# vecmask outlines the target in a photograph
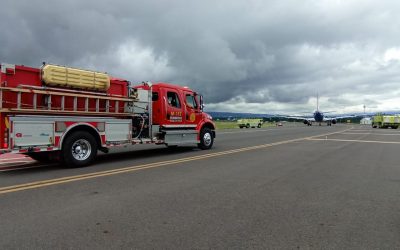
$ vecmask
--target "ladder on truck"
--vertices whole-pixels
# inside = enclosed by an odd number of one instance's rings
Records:
[[[97,93],[93,92],[64,89],[31,86],[15,87],[6,87],[0,86],[0,112],[5,113],[37,114],[46,115],[50,114],[55,115],[67,115],[104,116],[133,116],[134,101],[138,101],[135,97],[111,96],[104,93]]]

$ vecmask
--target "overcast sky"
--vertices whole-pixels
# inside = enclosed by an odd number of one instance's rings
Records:
[[[319,92],[321,110],[338,112],[362,112],[364,103],[368,112],[384,110],[400,110],[400,1],[392,0],[314,0],[246,0],[157,1],[115,0],[111,1],[97,0],[40,1],[36,0],[0,0],[0,62],[38,66],[44,61],[57,64],[98,70],[132,81],[170,82],[190,87],[203,94],[209,111],[295,114],[314,111],[316,107],[316,96]]]

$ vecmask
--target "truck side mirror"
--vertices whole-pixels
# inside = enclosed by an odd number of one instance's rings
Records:
[[[204,105],[203,101],[203,97],[204,96],[200,95],[200,110],[203,111],[205,105]]]

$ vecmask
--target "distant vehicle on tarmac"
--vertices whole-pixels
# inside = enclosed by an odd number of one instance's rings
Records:
[[[371,124],[373,128],[389,128],[396,129],[399,127],[400,123],[400,116],[398,115],[386,115],[378,114],[374,116],[373,115],[372,123],[373,124]]]
[[[237,121],[237,125],[242,129],[243,128],[253,128],[258,127],[256,128],[261,128],[262,125],[264,121],[262,120],[264,119],[240,119]]]

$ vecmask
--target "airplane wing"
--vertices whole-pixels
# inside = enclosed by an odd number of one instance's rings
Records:
[[[308,125],[313,124],[311,123],[315,122],[315,118],[311,116],[300,116],[294,115],[290,116],[291,115],[287,116],[282,116],[283,118],[292,119],[296,120],[301,121],[305,124]]]
[[[306,125],[311,126],[316,123],[320,125],[322,124],[320,123],[326,123],[327,126],[331,126],[332,124],[336,124],[338,119],[342,119],[355,117],[354,115],[350,115],[334,116],[324,116],[322,120],[317,122],[316,121],[314,117],[306,116],[299,116],[295,115],[293,116],[284,116],[285,118],[298,120],[303,122]],[[326,113],[328,112],[323,112]]]
[[[308,114],[303,114],[305,115],[282,115],[283,118],[297,119],[300,120],[309,119],[313,119],[313,116],[312,116]]]
[[[343,119],[356,117],[353,115],[344,115],[342,116],[334,116],[326,117],[326,115],[323,119],[323,122],[326,122],[327,125],[330,126],[333,124],[336,124],[338,119]]]
[[[326,119],[327,120],[335,120],[340,119],[353,118],[357,116],[353,115],[343,115],[341,116],[326,116],[325,115],[324,120]],[[325,111],[324,113],[326,113]]]

